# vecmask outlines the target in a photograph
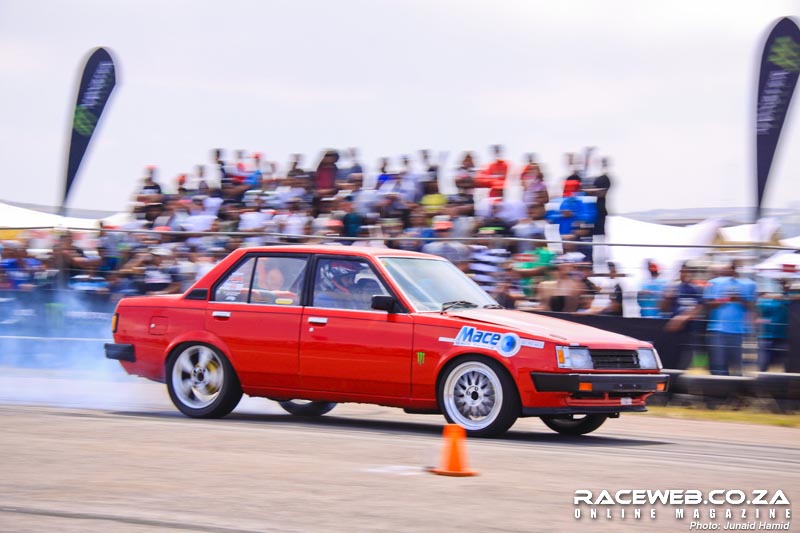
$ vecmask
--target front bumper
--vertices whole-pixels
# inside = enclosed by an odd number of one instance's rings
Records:
[[[567,374],[553,373],[540,373],[532,372],[531,377],[537,392],[562,392],[573,393],[584,392],[607,393],[628,393],[637,394],[655,392],[663,392],[667,390],[669,374],[585,374],[571,373]]]
[[[546,396],[551,399],[538,405],[523,406],[521,416],[535,416],[580,414],[607,414],[613,416],[623,412],[643,412],[647,410],[645,402],[646,398],[656,392],[662,392],[667,390],[669,378],[668,374],[592,374],[570,373],[543,373],[531,372],[531,378],[537,393],[542,393],[542,397]]]
[[[106,358],[116,360],[130,362],[136,362],[134,347],[132,344],[125,344],[107,343],[104,345]]]

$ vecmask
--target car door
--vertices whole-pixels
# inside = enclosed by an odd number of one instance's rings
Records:
[[[410,394],[410,381],[413,326],[411,317],[403,313],[390,313],[371,309],[370,303],[372,295],[390,293],[366,258],[319,255],[314,264],[311,292],[308,303],[304,309],[300,331],[300,364],[301,382],[303,389],[365,395],[375,398],[407,398]]]
[[[298,334],[302,313],[301,301],[308,260],[306,255],[247,254],[212,286],[212,295],[206,312],[205,327],[223,341],[229,351],[240,380],[245,387],[297,388],[299,384]]]

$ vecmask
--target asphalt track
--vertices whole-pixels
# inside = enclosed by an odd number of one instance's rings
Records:
[[[487,440],[471,439],[466,442],[468,465],[480,473],[477,477],[453,478],[431,475],[425,468],[440,464],[442,416],[407,415],[400,410],[378,406],[346,404],[317,420],[292,417],[268,400],[246,398],[233,414],[221,420],[191,420],[179,414],[169,402],[164,386],[112,373],[101,376],[73,372],[0,369],[0,532],[269,532],[382,532],[689,531],[693,506],[685,506],[687,519],[675,519],[673,506],[645,505],[641,519],[619,517],[622,506],[611,506],[613,519],[606,518],[607,506],[599,508],[600,517],[575,519],[573,497],[576,490],[669,489],[782,490],[793,504],[800,496],[800,429],[677,420],[637,414],[610,421],[590,436],[571,438],[552,433],[537,419],[521,419],[504,439]],[[708,520],[708,507],[702,505],[703,523],[716,522],[724,529],[726,520]],[[728,505],[717,509],[732,508],[739,518],[741,506]],[[649,517],[650,508],[656,508],[656,519]],[[791,530],[800,523],[792,517]]]

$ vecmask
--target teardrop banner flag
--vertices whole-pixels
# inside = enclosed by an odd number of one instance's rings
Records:
[[[786,17],[779,20],[775,25],[767,38],[761,58],[757,97],[756,136],[756,167],[757,188],[756,221],[760,218],[762,200],[773,159],[784,122],[800,72],[800,29],[791,18]]]
[[[88,59],[81,78],[73,120],[62,207],[63,212],[70,191],[72,187],[82,160],[110,96],[116,84],[116,76],[114,63],[108,51],[103,48],[97,48]]]

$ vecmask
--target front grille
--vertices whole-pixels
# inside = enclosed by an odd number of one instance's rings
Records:
[[[598,350],[594,349],[589,351],[593,362],[594,368],[603,370],[610,369],[639,369],[640,367],[637,350]]]

